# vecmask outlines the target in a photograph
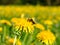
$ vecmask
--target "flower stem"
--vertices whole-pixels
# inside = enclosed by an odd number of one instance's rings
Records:
[[[15,36],[14,40],[13,45],[17,44],[16,43],[17,36]]]
[[[27,43],[27,45],[29,45],[32,41],[33,36],[31,34],[29,40]]]
[[[0,45],[1,43],[1,34],[0,36]]]
[[[3,42],[5,42],[6,30],[6,26],[4,26],[3,35]]]
[[[28,34],[27,32],[26,34],[23,41],[23,45],[25,45],[25,41],[26,41]]]

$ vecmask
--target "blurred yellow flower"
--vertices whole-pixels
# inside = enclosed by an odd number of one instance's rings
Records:
[[[59,20],[55,19],[52,21],[56,24],[59,22],[57,21]]]
[[[3,27],[0,27],[0,31],[1,33],[3,29],[1,28]]]
[[[17,39],[16,44],[17,45],[22,45],[21,41]]]
[[[14,40],[15,39],[11,38],[7,41],[12,44],[13,44]]]
[[[54,43],[56,38],[53,33],[48,30],[47,31],[43,31],[37,34],[37,39],[38,39],[48,45],[52,45]]]
[[[48,25],[52,25],[54,23],[50,20],[46,20],[45,19],[44,24]]]
[[[34,28],[34,27],[31,22],[28,22],[27,19],[23,18],[12,18],[11,22],[13,22],[15,26],[17,26],[19,29],[19,26],[21,31],[23,27],[23,31],[29,32],[29,33],[33,32]],[[14,22],[14,20],[15,20],[15,21]]]
[[[0,24],[6,24],[10,26],[11,26],[11,23],[7,20],[0,20]]]
[[[45,30],[44,26],[41,24],[35,24],[34,26],[37,28],[42,29],[40,30]]]
[[[10,38],[9,40],[8,38],[8,42],[11,44],[13,44],[14,40],[14,38]],[[17,39],[16,41],[16,45],[22,45],[21,41]]]
[[[56,16],[56,19],[60,21],[60,16]]]
[[[4,38],[8,39],[11,37],[7,36]]]

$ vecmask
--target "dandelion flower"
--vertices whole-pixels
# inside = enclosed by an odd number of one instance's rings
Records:
[[[33,33],[34,27],[31,22],[28,22],[27,19],[23,18],[14,18],[10,21],[14,23],[15,27],[18,26],[16,27],[20,28],[21,31],[23,27],[23,31],[31,33],[32,31]],[[15,20],[15,21],[14,22],[14,20]]]
[[[11,23],[7,20],[0,20],[0,24],[6,24],[10,26],[11,26]]]
[[[48,30],[49,31],[43,31],[37,34],[37,39],[41,40],[41,41],[47,45],[50,45],[48,44],[52,45],[55,41],[56,38],[53,33]]]

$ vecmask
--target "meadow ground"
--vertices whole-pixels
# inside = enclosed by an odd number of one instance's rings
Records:
[[[35,6],[27,5],[28,6],[24,5],[26,6],[0,6],[0,44],[3,45],[60,45],[60,6],[56,7],[57,6],[51,6],[53,7],[49,6],[38,6],[40,5]]]

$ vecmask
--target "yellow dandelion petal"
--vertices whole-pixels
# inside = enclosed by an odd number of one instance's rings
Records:
[[[42,43],[48,44],[48,41],[47,40],[43,40]]]
[[[20,27],[21,26],[15,26],[15,28],[17,31]]]
[[[45,30],[44,26],[41,24],[35,24],[34,26],[37,28],[42,29],[40,30]]]
[[[27,22],[26,28],[27,27],[29,32],[33,32],[34,28],[34,27],[31,22]]]
[[[25,28],[24,26],[24,30],[27,30],[26,26]]]
[[[25,26],[23,31],[26,31],[27,33],[27,28]]]
[[[18,24],[22,26],[26,25],[27,21],[26,19],[22,18],[21,17]]]
[[[18,18],[13,18],[12,17],[11,22],[16,23],[18,23]]]
[[[23,27],[21,25],[20,29],[21,31]]]
[[[53,33],[48,30],[49,31],[43,31],[37,34],[37,39],[42,40],[42,42],[44,42],[46,44],[53,44],[54,43],[56,38]]]

